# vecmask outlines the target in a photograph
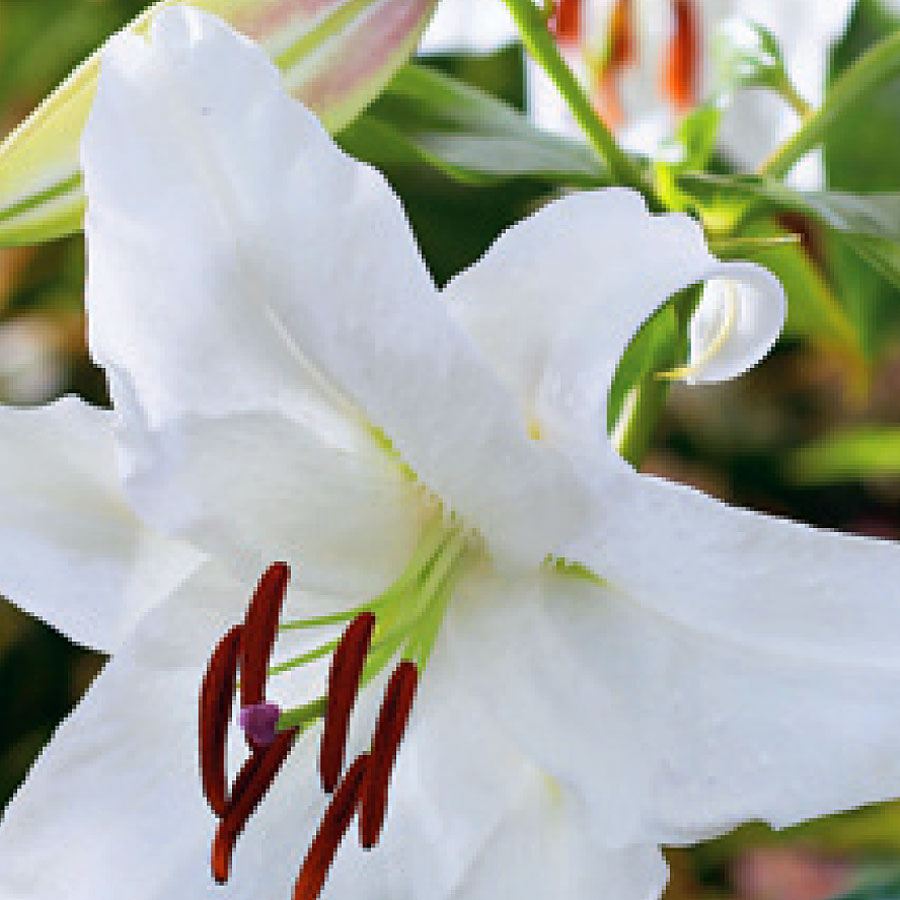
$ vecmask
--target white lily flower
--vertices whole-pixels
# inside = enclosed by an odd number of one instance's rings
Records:
[[[419,52],[428,53],[454,52],[462,49],[477,52],[491,52],[518,40],[518,31],[504,3],[500,0],[489,2],[482,0],[439,0],[434,14],[419,43]]]
[[[623,146],[632,151],[659,156],[686,106],[720,89],[713,49],[718,35],[738,21],[753,21],[769,29],[782,47],[787,71],[799,94],[813,106],[820,104],[825,90],[829,49],[845,30],[854,0],[557,0],[556,8],[565,7],[573,22],[578,20],[578,35],[568,34],[560,42],[566,60],[597,100],[599,111],[618,129]],[[724,109],[720,144],[739,166],[749,171],[757,166],[799,126],[798,115],[781,98],[767,90],[743,90],[736,93]],[[465,0],[442,0],[420,46],[420,52],[456,50],[486,52],[515,39],[516,33],[501,1],[470,3]],[[555,87],[538,67],[529,63],[529,108],[536,123],[549,130],[580,138],[581,132]],[[685,83],[675,90],[676,100],[662,85],[675,38],[680,32],[683,52],[694,59],[683,60]],[[791,179],[800,186],[815,187],[821,183],[820,155],[812,154],[799,163]],[[613,63],[608,83],[598,69]]]
[[[282,91],[277,73],[259,49],[203,13],[174,7],[157,16],[150,40],[122,35],[107,53],[85,141],[90,343],[109,380],[115,411],[97,412],[70,400],[33,412],[5,411],[0,585],[19,602],[83,641],[116,651],[110,663],[36,764],[0,825],[0,897],[79,900],[286,896],[324,807],[315,767],[319,728],[303,736],[237,846],[228,891],[213,886],[207,860],[213,821],[201,795],[196,760],[197,692],[211,646],[240,617],[257,574],[273,559],[289,560],[296,574],[287,613],[348,618],[359,604],[389,615],[397,647],[425,667],[408,731],[397,758],[385,831],[372,854],[345,840],[323,895],[400,899],[510,896],[644,900],[660,893],[667,873],[657,845],[693,841],[754,817],[780,825],[900,793],[899,551],[893,544],[830,533],[726,506],[691,489],[637,474],[616,456],[605,437],[605,400],[616,362],[640,323],[675,291],[702,281],[733,310],[697,325],[705,376],[730,377],[759,360],[774,339],[784,313],[782,289],[762,268],[713,259],[695,222],[681,215],[651,216],[633,192],[614,190],[567,196],[504,234],[481,261],[437,293],[424,267],[397,200],[379,174],[340,153],[312,116]],[[296,662],[270,682],[280,704],[301,704],[322,694],[323,666]],[[335,626],[284,631],[288,655],[312,650],[335,635]],[[360,695],[363,747],[376,684]],[[401,591],[403,572],[425,575]],[[124,478],[114,481],[113,446]],[[746,322],[758,323],[748,350]]]
[[[633,57],[614,74],[613,96],[619,107],[622,144],[637,152],[659,155],[686,107],[721,90],[715,57],[715,42],[738,22],[755,22],[769,30],[782,49],[787,74],[803,99],[814,106],[820,104],[825,90],[829,49],[845,30],[853,5],[853,0],[589,0],[582,41],[567,52],[578,64],[584,54],[589,57],[608,41],[616,5],[629,10],[632,20]],[[752,170],[799,127],[799,116],[784,100],[770,90],[748,89],[735,92],[723,107],[720,144],[741,169]],[[539,122],[551,127],[560,123],[566,131],[576,130],[571,118],[557,109],[560,102],[544,78],[534,78],[534,108]],[[821,155],[813,153],[799,163],[790,177],[795,184],[811,187],[821,185]],[[684,84],[678,87],[664,74],[680,38],[682,52],[694,58],[682,62]]]

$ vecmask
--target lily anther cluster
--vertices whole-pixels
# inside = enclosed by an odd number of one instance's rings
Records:
[[[361,846],[369,850],[378,843],[387,811],[388,782],[413,703],[419,672],[413,661],[404,658],[395,668],[389,680],[368,751],[359,755],[343,773],[350,715],[361,683],[372,679],[377,661],[365,668],[377,617],[370,611],[358,613],[345,630],[333,653],[326,695],[294,712],[295,725],[276,728],[278,707],[266,702],[266,678],[269,659],[277,634],[279,616],[290,572],[284,563],[271,565],[260,579],[242,624],[231,627],[218,643],[210,659],[200,691],[199,746],[201,781],[207,802],[219,821],[212,847],[212,874],[218,884],[227,883],[236,841],[284,763],[298,736],[315,720],[323,719],[319,767],[324,792],[333,795],[302,865],[293,892],[294,900],[314,900],[321,892],[333,859],[354,816],[359,809]],[[240,669],[241,722],[251,753],[228,788],[227,779],[227,731],[238,669]]]
[[[683,214],[650,215],[639,195],[623,189],[570,193],[503,233],[481,259],[438,292],[424,264],[398,200],[379,173],[341,153],[311,113],[289,97],[264,52],[215,18],[181,6],[159,11],[148,36],[124,33],[108,45],[82,149],[87,215],[89,345],[107,379],[113,408],[101,411],[71,397],[35,410],[1,409],[0,590],[77,641],[110,654],[109,664],[42,754],[0,824],[0,897],[81,900],[281,897],[300,874],[300,896],[465,900],[502,896],[644,900],[661,892],[667,873],[659,847],[707,838],[749,818],[783,824],[900,794],[900,553],[894,544],[818,530],[725,505],[695,490],[633,471],[607,437],[607,397],[618,362],[645,320],[687,287],[705,286],[692,320],[690,357],[678,376],[694,383],[732,378],[759,362],[777,338],[785,315],[782,286],[762,267],[712,257],[699,224]],[[336,847],[355,814],[378,828]],[[225,888],[209,874],[210,806],[217,818],[213,855]],[[197,686],[202,684],[201,774],[197,772]],[[241,694],[241,729],[228,729],[234,692]],[[374,765],[377,802],[364,800]]]

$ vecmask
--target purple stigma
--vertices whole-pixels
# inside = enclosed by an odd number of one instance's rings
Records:
[[[281,712],[280,708],[274,704],[263,702],[242,707],[239,714],[239,723],[248,738],[252,743],[262,746],[269,746],[274,742],[276,735],[276,725]]]

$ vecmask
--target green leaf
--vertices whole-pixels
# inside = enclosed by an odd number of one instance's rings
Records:
[[[786,460],[784,468],[790,480],[797,484],[814,485],[860,480],[880,476],[895,476],[900,474],[900,428],[880,427],[859,427],[826,437],[792,452]]]
[[[865,104],[847,111],[827,134],[824,147],[827,182],[831,188],[855,192],[887,192],[900,190],[900,160],[895,150],[900,143],[900,80],[896,79],[873,92]],[[877,351],[889,335],[895,334],[900,323],[900,304],[897,248],[875,241],[842,238],[833,242],[832,253],[836,285],[846,298],[872,351]],[[900,27],[900,17],[885,4],[871,0],[858,0],[846,34],[832,57],[832,77],[837,80],[858,58]],[[872,238],[898,236],[873,233]],[[895,225],[900,219],[895,206]]]
[[[730,91],[738,88],[767,87],[778,89],[787,81],[787,72],[780,45],[772,32],[758,23],[742,18],[734,18],[723,23],[715,34],[712,44],[712,54],[715,65],[717,84],[721,89]]]
[[[900,79],[896,78],[879,87],[866,98],[866,102],[844,112],[840,120],[833,123],[826,135],[824,145],[828,187],[858,192],[893,191],[900,190],[900,164],[896,151],[900,138]],[[858,0],[846,34],[833,53],[831,64],[831,79],[834,84],[863,54],[900,27],[900,16],[879,0]]]
[[[659,373],[669,371],[686,361],[688,347],[687,324],[700,296],[700,286],[692,286],[678,293],[648,319],[626,349],[619,363],[611,386],[607,408],[607,427],[613,444],[624,459],[637,468],[650,448],[659,419],[671,386],[671,380],[659,377]]]
[[[722,175],[694,171],[681,173],[678,179],[679,187],[703,204],[732,203],[752,204],[744,213],[750,216],[756,211],[768,216],[772,211],[794,212],[814,218],[832,231],[900,241],[900,192],[887,192],[860,194],[841,191],[799,191],[779,182],[750,175]]]
[[[836,896],[831,900],[900,900],[900,870],[895,866],[883,866],[873,872],[863,876],[853,888],[846,892]]]
[[[722,119],[722,110],[715,101],[698,106],[683,118],[673,137],[661,147],[661,154],[654,167],[657,190],[670,210],[687,210],[693,205],[691,196],[680,189],[677,178],[680,174],[694,170],[700,171],[706,167],[714,153]]]
[[[513,178],[534,178],[560,185],[590,187],[607,183],[599,162],[586,144],[541,131],[534,126],[526,116],[504,102],[443,73],[418,64],[409,64],[399,71],[388,87],[366,112],[340,135],[340,143],[348,152],[381,168],[399,165],[431,165],[458,182],[486,184]]]
[[[413,50],[437,0],[331,0],[313,10],[302,0],[194,0],[194,6],[222,16],[237,28],[260,42],[283,71],[286,86],[318,114],[327,128],[335,132],[352,120],[376,95]],[[11,245],[48,240],[80,230],[84,204],[78,160],[80,136],[94,96],[102,47],[71,74],[0,146],[0,244]],[[128,26],[137,33],[146,33],[154,15],[162,8],[176,4],[179,0],[160,0]]]

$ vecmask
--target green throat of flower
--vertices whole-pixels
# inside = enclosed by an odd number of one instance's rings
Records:
[[[435,521],[425,532],[408,566],[393,584],[373,600],[352,609],[324,616],[283,622],[279,630],[311,629],[351,621],[362,613],[372,613],[376,621],[369,654],[360,680],[365,686],[381,672],[390,660],[398,653],[416,663],[421,672],[425,668],[444,617],[453,588],[459,576],[480,549],[480,540],[456,521]],[[323,697],[309,704],[283,712],[278,722],[278,730],[307,725],[318,717],[317,708],[327,700]],[[305,665],[335,651],[340,641],[329,641],[308,652],[269,669],[269,674],[274,675]]]
[[[279,622],[290,571],[285,563],[273,563],[260,580],[242,623],[230,629],[215,648],[202,682],[200,696],[199,746],[201,781],[206,799],[219,821],[212,846],[212,874],[219,884],[228,880],[233,849],[246,823],[264,797],[300,735],[321,719],[323,723],[319,762],[322,789],[332,796],[300,871],[293,893],[295,900],[314,900],[322,890],[332,861],[353,818],[358,814],[361,845],[368,850],[378,842],[386,815],[389,780],[412,707],[419,679],[431,654],[454,587],[461,573],[481,552],[481,540],[453,517],[438,516],[425,530],[409,564],[394,583],[374,599],[355,608],[318,617]],[[331,655],[326,694],[285,712],[266,700],[266,683],[269,678]],[[387,684],[369,748],[345,768],[345,754],[350,716],[358,693],[399,657]],[[277,666],[270,666],[271,653],[279,631],[319,629],[347,623],[342,635]],[[227,778],[226,744],[235,691],[240,687],[240,720],[251,754],[229,786]]]

